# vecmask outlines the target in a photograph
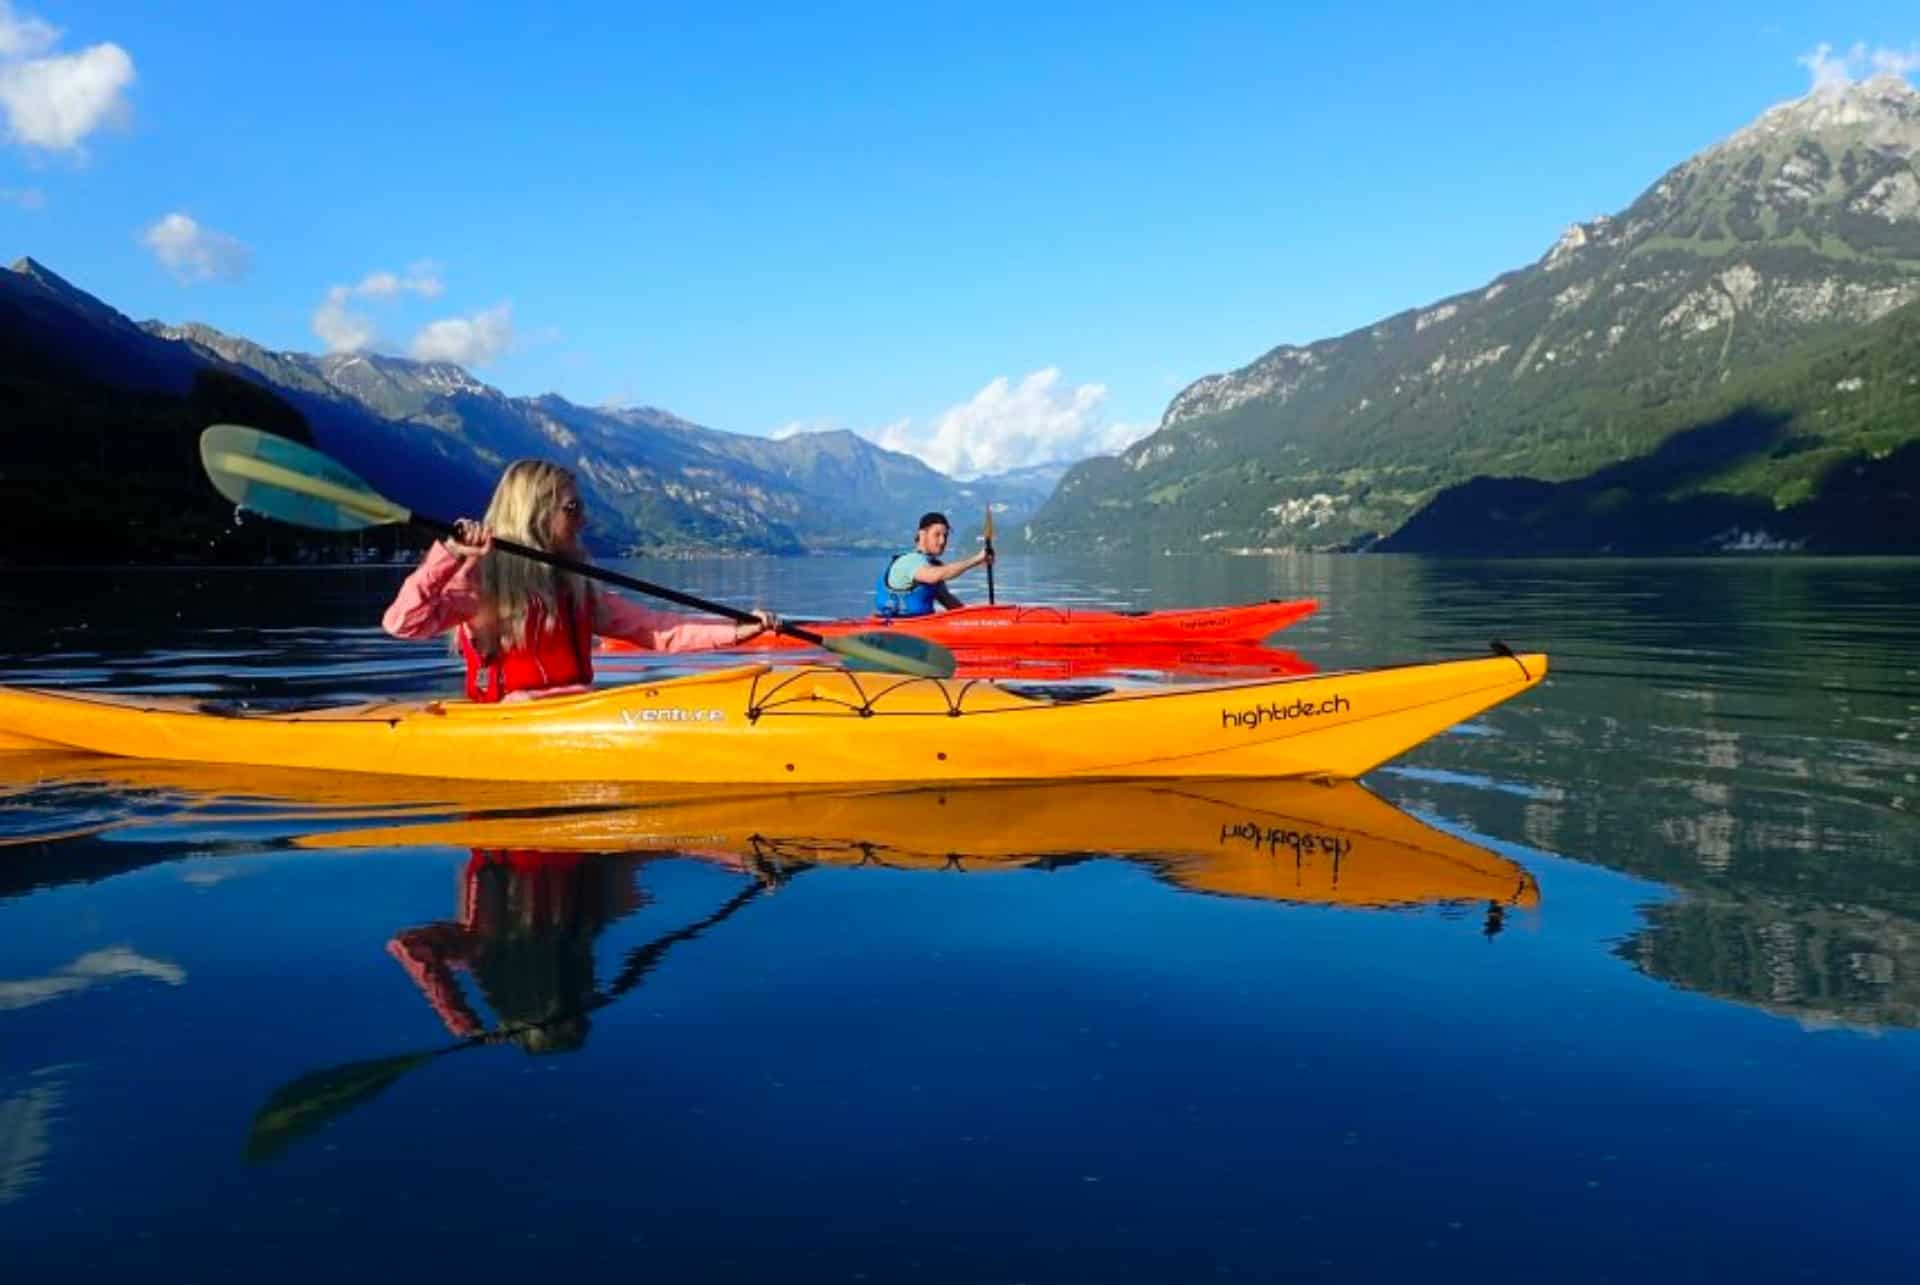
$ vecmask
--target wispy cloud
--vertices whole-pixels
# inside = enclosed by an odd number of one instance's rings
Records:
[[[98,43],[74,53],[53,53],[62,31],[38,16],[16,13],[9,0],[0,0],[0,109],[5,113],[7,142],[48,151],[77,152],[84,139],[106,123],[130,120],[132,108],[124,95],[136,79],[132,57],[116,43]]]
[[[797,420],[790,421],[770,431],[767,435],[771,440],[782,441],[804,434],[836,431],[839,426],[833,422],[823,419]]]
[[[187,981],[187,972],[169,961],[144,956],[124,946],[115,946],[86,953],[48,974],[31,978],[0,981],[0,1011],[18,1010],[75,994],[101,984],[127,977],[143,977],[177,987]]]
[[[41,1163],[50,1151],[49,1135],[63,1105],[65,1084],[52,1074],[56,1068],[43,1068],[33,1073],[44,1078],[21,1093],[0,1098],[0,1207],[21,1200],[41,1179]]]
[[[164,216],[140,233],[139,241],[182,284],[214,280],[236,280],[244,277],[251,263],[251,250],[236,238],[201,224],[189,215],[175,211]]]
[[[49,50],[58,40],[61,30],[35,15],[15,15],[9,0],[0,0],[0,59],[12,60],[29,58]]]
[[[11,205],[28,210],[37,210],[45,207],[46,199],[44,191],[38,188],[0,188],[0,204]]]
[[[1837,52],[1830,43],[1823,42],[1796,60],[1809,71],[1812,81],[1809,91],[1814,94],[1832,93],[1844,89],[1859,79],[1873,74],[1886,73],[1907,77],[1920,68],[1920,41],[1904,50],[1885,47],[1869,48],[1863,41]]]
[[[310,318],[311,329],[332,354],[370,349],[379,340],[378,328],[373,318],[351,307],[351,301],[357,298],[384,301],[410,294],[425,299],[435,299],[444,292],[444,284],[441,266],[432,260],[418,260],[399,273],[384,269],[370,271],[356,283],[332,285]]]
[[[322,341],[329,353],[355,352],[371,347],[377,337],[377,329],[371,319],[350,310],[347,305],[353,289],[348,286],[332,286],[310,318],[312,332]]]
[[[961,478],[1115,452],[1150,432],[1153,426],[1108,423],[1103,415],[1108,389],[1100,384],[1065,385],[1058,368],[1049,367],[1031,372],[1017,381],[1005,376],[995,378],[965,402],[949,408],[924,430],[907,418],[865,435],[883,447],[914,454],[939,471]]]
[[[416,334],[409,347],[409,353],[415,360],[448,362],[467,367],[484,365],[503,354],[511,347],[514,337],[510,304],[504,303],[466,317],[447,318],[429,323]]]
[[[408,293],[429,299],[436,298],[443,292],[444,286],[439,265],[429,260],[422,260],[408,267],[404,273],[398,274],[380,269],[370,273],[350,289],[350,293],[372,298],[389,298]]]

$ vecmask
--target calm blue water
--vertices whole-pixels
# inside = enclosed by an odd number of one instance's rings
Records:
[[[739,802],[637,825],[596,815],[603,855],[556,851],[569,820],[500,794],[501,828],[362,835],[369,826],[484,811],[318,784],[0,767],[0,1056],[0,1241],[7,1280],[635,1277],[709,1281],[1908,1280],[1920,1269],[1909,1227],[1920,1143],[1920,562],[1441,563],[1392,558],[1154,559],[1126,562],[1007,560],[998,576],[1007,598],[1166,607],[1309,593],[1326,604],[1284,642],[1324,667],[1478,652],[1494,637],[1554,655],[1545,687],[1421,748],[1365,782],[1442,861],[1379,845],[1373,813],[1309,815],[1301,831],[1349,845],[1338,871],[1295,842],[1222,872],[1239,849],[1205,808],[1093,801],[1060,839],[1044,793],[1001,799],[840,815]],[[458,674],[442,647],[386,641],[373,627],[401,569],[11,574],[0,585],[3,681],[184,692],[255,701],[454,691]],[[865,560],[640,564],[646,577],[792,613],[855,613],[873,576]],[[1160,857],[1100,855],[1157,843]]]

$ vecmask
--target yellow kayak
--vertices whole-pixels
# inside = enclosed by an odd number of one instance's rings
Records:
[[[0,751],[66,749],[137,758],[495,781],[718,783],[793,786],[1088,778],[1289,777],[1353,778],[1538,683],[1548,669],[1545,655],[1524,654],[1221,684],[1062,692],[993,683],[878,675],[825,667],[746,666],[689,677],[530,701],[478,704],[461,701],[384,702],[288,713],[241,712],[191,699],[0,688]]]
[[[277,829],[294,847],[327,850],[451,847],[500,852],[687,855],[759,874],[815,866],[970,871],[1008,870],[1104,855],[1138,862],[1176,887],[1230,897],[1363,908],[1465,901],[1531,909],[1538,902],[1537,885],[1520,865],[1426,824],[1354,784],[1279,780],[1101,781],[898,789],[781,790],[616,784],[546,786],[307,772],[53,753],[0,756],[0,801],[25,802],[63,788],[84,787],[139,798],[124,820],[91,827],[221,823],[230,813],[254,830]],[[31,863],[17,856],[0,865],[0,891],[7,890],[5,872]],[[115,845],[145,865],[144,844]],[[22,838],[40,845],[57,834],[45,833]]]

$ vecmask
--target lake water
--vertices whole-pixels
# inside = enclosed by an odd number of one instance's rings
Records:
[[[1468,562],[1308,557],[1004,562],[1002,597],[1145,608],[1311,594],[1325,605],[1283,641],[1324,668],[1484,652],[1490,638],[1553,654],[1548,683],[1371,775],[1365,796],[1287,806],[1299,827],[1234,828],[1249,801],[1012,791],[834,812],[739,798],[694,811],[561,816],[501,795],[493,825],[372,787],[295,781],[281,804],[242,779],[97,773],[50,785],[0,755],[0,1061],[0,1268],[7,1281],[604,1277],[731,1281],[1912,1280],[1920,1125],[1920,564],[1912,561]],[[393,643],[373,627],[402,568],[10,573],[0,583],[3,680],[270,700],[454,692],[458,675],[443,646]],[[636,563],[648,578],[790,613],[858,613],[877,569],[866,559]]]

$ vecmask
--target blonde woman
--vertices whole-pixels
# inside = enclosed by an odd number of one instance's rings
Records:
[[[646,649],[669,652],[723,648],[743,642],[778,624],[771,612],[757,611],[755,624],[736,624],[648,610],[597,589],[577,576],[522,557],[491,556],[494,535],[578,560],[586,556],[580,541],[586,515],[573,474],[546,461],[520,460],[505,469],[482,521],[459,519],[453,536],[434,543],[386,611],[382,627],[395,637],[420,640],[454,630],[456,645],[465,662],[468,699],[487,702],[584,690],[592,681],[593,636],[619,637]]]

